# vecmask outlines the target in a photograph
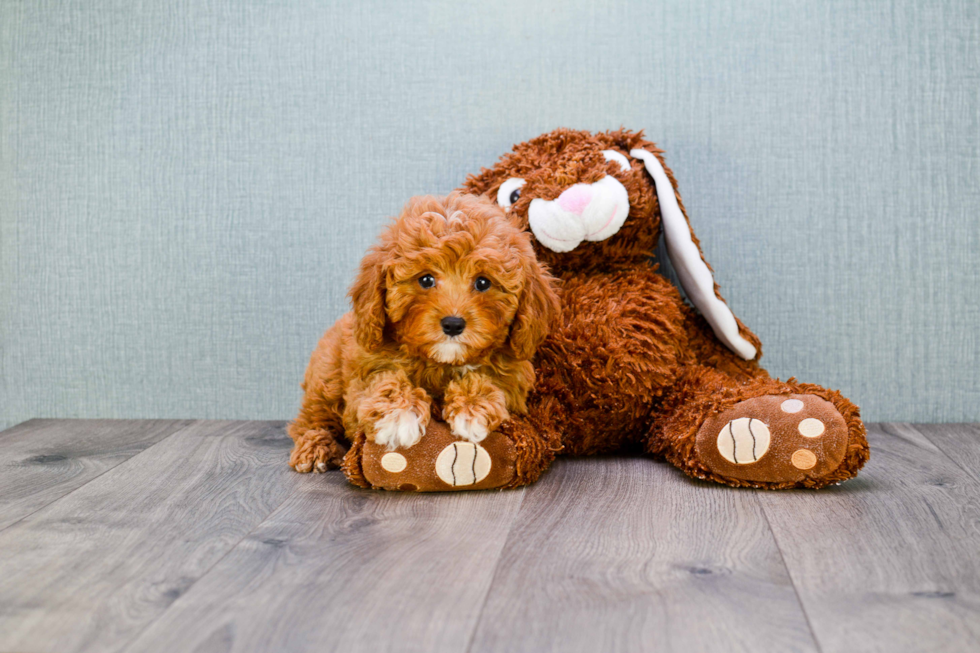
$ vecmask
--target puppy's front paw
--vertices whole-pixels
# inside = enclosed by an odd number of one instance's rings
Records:
[[[453,435],[474,443],[478,443],[485,439],[489,432],[489,420],[487,415],[480,412],[469,407],[465,407],[454,414],[449,421]]]
[[[419,441],[427,426],[431,415],[431,400],[424,389],[413,386],[403,371],[375,373],[370,379],[366,387],[356,388],[352,391],[355,400],[349,404],[344,416],[345,429],[350,432],[362,431],[370,440],[391,450],[411,447]]]
[[[421,416],[410,409],[394,409],[377,421],[374,427],[374,440],[378,445],[386,446],[389,451],[398,448],[409,448],[418,443],[426,426]]]
[[[330,432],[322,429],[313,429],[294,436],[294,446],[291,453],[289,465],[296,471],[300,473],[321,473],[333,468],[339,467],[346,452]]]
[[[505,395],[489,378],[477,373],[471,373],[458,380],[451,382],[447,389],[443,414],[453,433],[457,437],[475,443],[481,442],[504,421],[508,418]]]

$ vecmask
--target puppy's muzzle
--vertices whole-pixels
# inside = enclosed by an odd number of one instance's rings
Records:
[[[464,318],[454,316],[449,316],[442,318],[441,325],[443,332],[448,336],[458,336],[464,331],[466,323]]]

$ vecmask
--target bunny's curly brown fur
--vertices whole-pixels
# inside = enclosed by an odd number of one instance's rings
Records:
[[[536,254],[561,280],[561,318],[536,355],[538,382],[530,398],[528,416],[508,423],[508,434],[518,444],[520,473],[512,486],[534,481],[547,467],[558,450],[575,455],[641,450],[661,455],[690,475],[732,485],[774,488],[819,487],[854,476],[870,455],[857,407],[840,394],[814,385],[773,379],[759,366],[760,340],[735,317],[739,335],[756,349],[754,358],[745,361],[722,344],[704,318],[683,300],[677,288],[660,275],[652,257],[661,233],[662,216],[656,188],[642,161],[629,155],[639,149],[657,156],[674,188],[678,186],[659,149],[639,132],[622,130],[600,133],[559,129],[517,146],[490,168],[468,178],[462,189],[494,198],[507,180],[523,180],[517,200],[509,208],[509,216],[527,230],[533,201],[553,202],[575,184],[593,184],[610,175],[627,190],[630,211],[620,230],[607,239],[583,242],[570,251],[556,252],[535,241]],[[752,436],[751,459],[745,459],[743,431]],[[690,237],[704,261],[698,240],[691,229]],[[691,227],[679,196],[675,195],[684,219]],[[756,436],[768,446],[761,454]],[[723,302],[716,283],[715,296]]]

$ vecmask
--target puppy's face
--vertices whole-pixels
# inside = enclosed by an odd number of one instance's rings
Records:
[[[363,263],[380,271],[373,283],[378,287],[383,303],[382,339],[389,339],[407,348],[410,354],[444,364],[463,365],[486,353],[510,345],[518,357],[529,358],[545,333],[557,303],[546,274],[535,259],[528,234],[509,222],[499,208],[485,199],[455,193],[446,198],[423,197],[413,199],[382,239],[382,243]],[[358,308],[358,282],[352,292],[360,341],[362,326],[373,321],[360,319]],[[524,333],[531,328],[537,333]]]
[[[396,272],[388,291],[387,310],[396,341],[407,346],[415,355],[422,355],[440,363],[463,364],[480,353],[499,346],[505,341],[518,306],[518,300],[523,284],[519,274],[506,274],[505,257],[496,252],[486,251],[480,254],[464,246],[458,250],[447,243],[446,249],[439,255],[420,257],[400,257],[394,265]],[[447,241],[459,240],[450,236]]]

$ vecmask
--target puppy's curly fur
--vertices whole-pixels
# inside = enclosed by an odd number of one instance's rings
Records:
[[[346,448],[341,441],[360,432],[390,449],[413,446],[421,438],[433,414],[445,420],[456,436],[478,443],[512,414],[526,414],[526,397],[535,380],[531,360],[559,309],[550,274],[537,262],[528,232],[509,222],[502,210],[485,198],[455,192],[446,197],[413,197],[363,260],[350,293],[353,308],[325,333],[312,355],[302,386],[304,393],[300,414],[287,430],[295,442],[289,465],[299,472],[321,472],[340,465]]]

